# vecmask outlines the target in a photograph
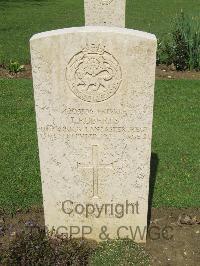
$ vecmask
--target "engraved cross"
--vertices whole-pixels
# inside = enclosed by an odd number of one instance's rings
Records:
[[[103,164],[99,163],[99,154],[98,147],[97,145],[93,145],[92,148],[92,163],[91,163],[87,165],[80,163],[76,163],[78,164],[78,168],[90,169],[92,170],[93,178],[93,198],[98,198],[99,182],[99,170],[102,169],[113,169],[113,163],[107,164]]]

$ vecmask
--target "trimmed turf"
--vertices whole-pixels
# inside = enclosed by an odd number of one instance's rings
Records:
[[[34,107],[32,86],[32,82],[29,80],[0,80],[0,144],[1,142],[0,157],[0,207],[8,209],[11,211],[20,208],[41,204],[41,186],[39,170],[39,163],[37,146],[36,125],[34,111]]]
[[[22,64],[30,62],[29,47],[29,39],[34,33],[66,27],[79,26],[84,25],[84,11],[83,0],[10,0],[0,0],[0,64],[9,62],[9,60],[17,60]],[[198,0],[145,0],[127,0],[126,25],[127,27],[155,33],[159,37],[169,32],[170,24],[171,19],[182,9],[189,15],[195,15],[200,13],[200,1]]]
[[[200,206],[200,181],[199,177],[200,169],[200,155],[199,157],[200,145],[199,139],[200,125],[199,121],[200,115],[200,81],[191,80],[178,80],[174,81],[157,81],[156,86],[154,118],[153,139],[152,151],[157,159],[157,169],[155,187],[153,197],[153,206],[158,207],[166,206],[181,207],[196,207]],[[14,210],[35,205],[41,205],[42,201],[37,143],[35,118],[33,97],[32,80],[11,80],[1,79],[0,84],[0,141],[1,145],[0,154],[0,207],[6,209]],[[153,180],[151,186],[153,189]]]
[[[153,139],[152,151],[158,155],[158,167],[153,200],[153,205],[157,207],[165,206],[180,207],[200,207],[200,180],[199,176],[200,170],[200,158],[199,154],[200,148],[200,143],[199,139],[200,133],[200,81],[182,80],[178,80],[174,81],[157,81],[155,99]]]
[[[131,265],[135,266],[139,265],[148,266],[150,265],[150,257],[143,247],[138,244],[137,244],[130,240],[126,239],[122,240],[114,241],[104,241],[100,243],[96,249],[91,255],[89,261],[89,265],[94,266],[98,266],[107,265],[111,266],[122,265]]]

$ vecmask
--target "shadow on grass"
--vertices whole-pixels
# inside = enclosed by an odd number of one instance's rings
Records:
[[[159,163],[159,159],[157,154],[156,153],[152,153],[151,155],[150,170],[149,188],[149,194],[148,211],[148,226],[149,228],[151,216],[151,212],[153,197],[155,185],[156,181],[157,171]]]

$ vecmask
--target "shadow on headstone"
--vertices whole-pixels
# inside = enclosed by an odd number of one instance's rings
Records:
[[[153,197],[154,191],[156,180],[157,172],[159,161],[158,155],[156,153],[152,153],[151,155],[150,170],[149,188],[149,194],[148,211],[148,226],[149,228],[151,216],[151,212]]]

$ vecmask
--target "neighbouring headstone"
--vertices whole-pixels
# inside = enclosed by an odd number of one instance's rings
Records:
[[[125,27],[125,18],[126,0],[84,0],[85,14],[85,25],[88,26],[95,26],[93,25],[102,26],[108,26]]]
[[[154,35],[142,32],[120,28],[102,27],[80,27],[47,32],[34,35],[31,40],[31,51],[37,126],[44,205],[45,222],[49,230],[55,229],[55,233],[65,233],[72,236],[82,236],[98,240],[104,240],[108,238],[121,238],[128,237],[133,239],[137,242],[146,242],[146,235],[151,146],[153,109],[155,69],[156,57],[156,39]]]

